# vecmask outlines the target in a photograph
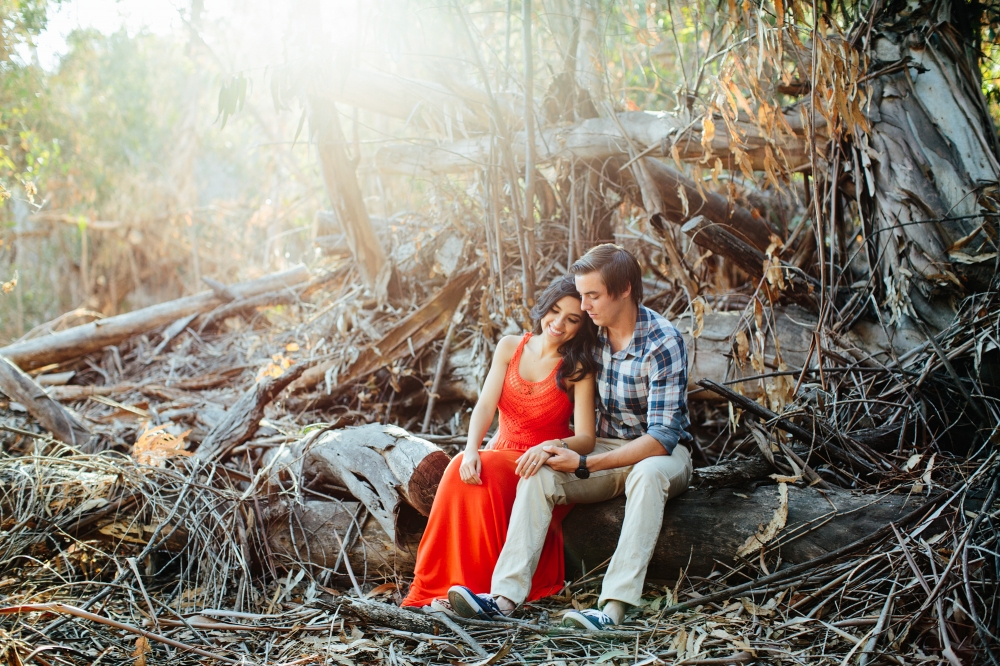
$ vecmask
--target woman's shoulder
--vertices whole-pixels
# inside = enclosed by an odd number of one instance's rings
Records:
[[[508,361],[512,358],[524,336],[514,335],[506,335],[498,341],[495,354],[495,358]]]

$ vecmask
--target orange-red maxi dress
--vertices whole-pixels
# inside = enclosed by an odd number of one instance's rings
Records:
[[[435,496],[427,526],[417,551],[414,581],[402,606],[421,606],[430,604],[433,599],[445,597],[451,585],[465,585],[476,593],[489,592],[493,571],[505,541],[519,476],[515,472],[517,458],[527,449],[548,440],[573,436],[569,423],[574,408],[566,393],[557,386],[555,380],[559,365],[541,382],[527,382],[520,377],[519,368],[523,348],[531,336],[530,332],[522,339],[509,364],[498,404],[499,412],[498,437],[494,449],[481,451],[481,485],[465,484],[458,473],[464,455],[458,454],[447,467]],[[564,558],[560,522],[572,507],[557,504],[534,578],[528,600],[534,600],[559,592],[564,585]]]

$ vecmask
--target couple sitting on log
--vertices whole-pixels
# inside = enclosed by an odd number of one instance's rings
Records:
[[[618,246],[606,243],[592,249],[542,293],[533,312],[535,333],[501,338],[470,424],[466,449],[452,460],[440,483],[416,560],[415,579],[402,605],[443,607],[463,617],[489,619],[506,616],[519,604],[559,592],[564,586],[564,561],[560,523],[573,504],[605,501],[625,492],[627,503],[620,539],[605,576],[597,610],[570,611],[562,624],[597,631],[623,622],[626,606],[639,604],[643,583],[661,525],[665,502],[688,488],[692,470],[690,452],[679,442],[689,440],[686,398],[687,359],[682,336],[668,320],[642,305],[641,269],[633,254]],[[498,434],[487,451],[479,449],[497,408],[500,412]]]

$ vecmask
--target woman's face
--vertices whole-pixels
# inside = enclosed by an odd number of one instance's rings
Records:
[[[572,339],[584,324],[584,318],[587,316],[581,308],[581,301],[571,296],[564,296],[552,306],[540,321],[543,335],[548,336],[551,341],[561,345]]]

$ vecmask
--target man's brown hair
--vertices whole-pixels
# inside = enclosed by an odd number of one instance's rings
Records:
[[[583,256],[573,263],[569,270],[572,275],[582,275],[594,272],[599,272],[610,296],[619,298],[631,286],[630,297],[637,306],[641,305],[643,296],[642,272],[639,263],[633,254],[619,245],[606,243],[592,248]]]

